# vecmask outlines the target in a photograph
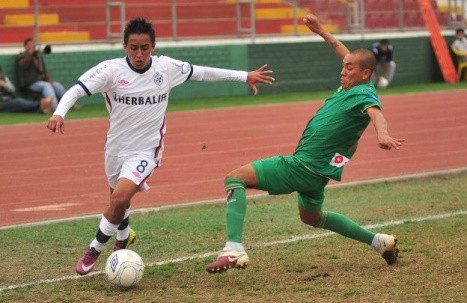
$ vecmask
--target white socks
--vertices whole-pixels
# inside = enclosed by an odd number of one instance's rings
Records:
[[[242,243],[227,241],[224,249],[229,250],[231,250],[239,252],[244,252],[245,250],[242,244]]]
[[[100,231],[105,235],[112,237],[117,231],[119,225],[117,225],[110,223],[103,215],[102,217],[99,226]],[[105,243],[100,243],[96,238],[91,242],[90,247],[94,247],[99,252],[103,250]]]

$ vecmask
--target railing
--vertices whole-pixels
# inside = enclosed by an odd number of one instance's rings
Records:
[[[144,17],[154,24],[158,39],[169,40],[177,40],[248,37],[254,42],[256,37],[271,36],[301,35],[310,33],[302,25],[301,19],[307,12],[317,12],[322,21],[334,32],[351,33],[362,33],[374,31],[402,31],[423,29],[424,25],[419,12],[417,0],[296,0],[282,1],[220,0],[124,0],[118,1],[100,0],[34,0],[31,4],[23,7],[0,8],[0,44],[17,44],[22,42],[25,37],[35,37],[38,42],[68,43],[73,42],[115,42],[120,41],[125,22],[137,16]],[[437,17],[442,28],[465,27],[465,12],[467,0],[439,0],[438,3],[443,3],[443,9],[437,9]],[[32,1],[15,1],[20,6],[22,2]]]
[[[106,6],[106,40],[110,41],[111,40],[120,39],[125,26],[126,20],[125,6],[125,2],[121,1],[107,1]],[[117,32],[113,32],[111,25],[113,21],[112,16],[112,9],[117,9],[119,13],[116,22],[120,22],[120,30]]]

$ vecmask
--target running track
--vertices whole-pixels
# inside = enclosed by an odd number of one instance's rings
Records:
[[[163,163],[150,179],[151,191],[135,195],[132,204],[132,209],[223,198],[223,178],[228,171],[253,160],[277,154],[291,154],[306,123],[323,102],[304,102],[300,103],[171,113],[167,115],[168,127]],[[65,135],[54,134],[47,130],[44,123],[0,127],[0,154],[0,227],[4,226],[101,213],[108,203],[108,191],[103,166],[103,147],[107,125],[107,119],[66,121]],[[391,136],[408,139],[400,150],[385,151],[378,148],[373,128],[371,124],[364,134],[356,154],[344,171],[343,182],[348,182],[467,167],[467,90],[392,96],[382,96],[382,100]]]

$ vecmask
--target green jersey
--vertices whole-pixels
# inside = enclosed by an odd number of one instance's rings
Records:
[[[340,181],[344,166],[351,158],[355,152],[357,147],[358,141],[371,120],[365,111],[370,107],[376,106],[381,109],[381,103],[376,93],[374,85],[371,81],[370,83],[358,85],[346,90],[339,88],[331,97],[327,99],[322,107],[318,110],[316,114],[308,123],[296,148],[294,155],[306,168],[313,172],[335,180]]]

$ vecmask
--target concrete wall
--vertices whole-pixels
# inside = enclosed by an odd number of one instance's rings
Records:
[[[251,45],[248,50],[250,69],[266,62],[274,70],[276,81],[272,87],[267,87],[262,90],[263,93],[268,93],[292,91],[319,91],[338,88],[342,64],[326,43],[289,43],[287,44]],[[394,48],[394,59],[397,65],[393,85],[437,82],[442,80],[441,74],[428,37],[411,38],[389,39]],[[345,45],[350,49],[370,47],[376,40],[370,41],[345,41]]]
[[[253,70],[266,63],[273,70],[276,81],[272,86],[261,86],[261,93],[265,94],[281,92],[302,91],[318,91],[338,88],[339,82],[339,74],[341,67],[341,63],[330,49],[328,45],[321,41],[309,42],[265,43],[234,45],[221,45],[182,47],[161,47],[156,49],[156,54],[169,56],[195,64],[224,68],[244,70]],[[390,42],[394,47],[394,58],[397,64],[396,74],[394,80],[393,85],[438,82],[443,80],[428,37],[411,37],[409,38],[390,38]],[[48,69],[54,78],[68,87],[74,84],[79,76],[89,68],[106,59],[125,56],[123,50],[116,50],[86,51],[66,52],[54,51],[49,55],[44,55]],[[205,98],[223,96],[238,96],[250,94],[249,88],[245,84],[228,82],[220,83],[199,83],[190,81],[172,90],[171,99]],[[14,54],[0,54],[0,64],[7,75],[15,81]],[[379,39],[369,40],[343,41],[349,48],[368,47]],[[80,99],[81,104],[102,102],[101,96],[94,96]],[[449,36],[446,41],[450,44],[453,38]]]

